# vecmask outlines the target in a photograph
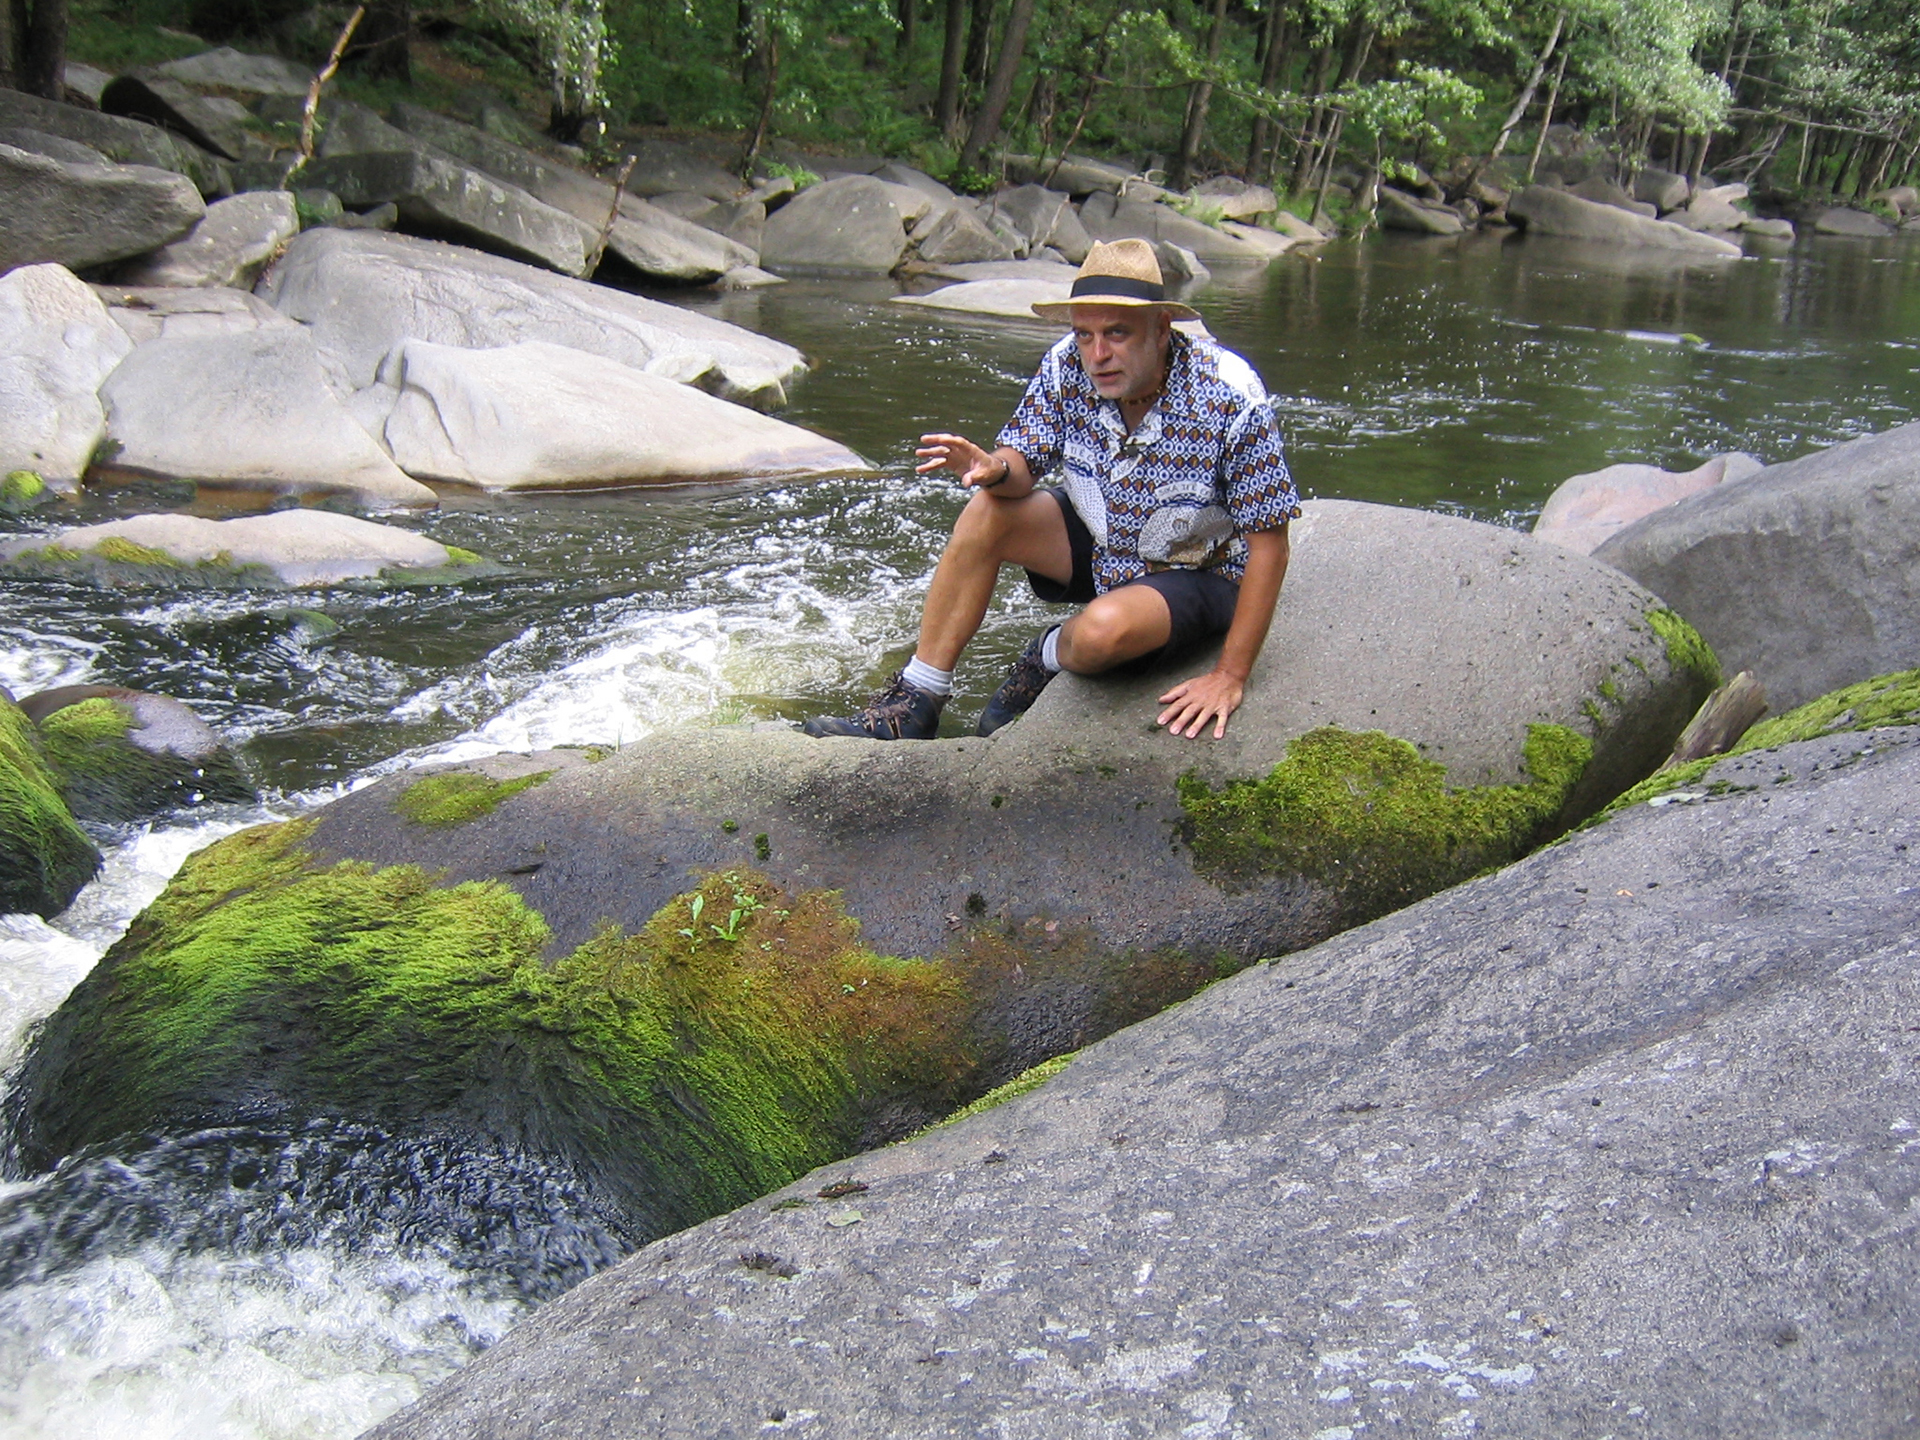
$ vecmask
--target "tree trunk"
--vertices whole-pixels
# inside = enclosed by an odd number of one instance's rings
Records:
[[[977,88],[985,84],[990,58],[990,39],[993,13],[996,7],[996,0],[972,0],[972,4],[963,77],[970,86]]]
[[[1344,111],[1334,109],[1329,134],[1324,146],[1325,160],[1309,224],[1324,230],[1328,228],[1325,207],[1326,197],[1331,184],[1331,176],[1344,123]]]
[[[1562,80],[1564,76],[1570,50],[1563,47],[1549,89],[1535,143],[1529,159],[1526,180],[1528,184],[1533,183],[1538,164],[1553,117]]]
[[[1213,87],[1210,81],[1204,79],[1195,83],[1190,91],[1181,141],[1170,180],[1170,187],[1177,192],[1187,189],[1204,132]],[[1205,59],[1209,69],[1217,63],[1225,22],[1226,0],[1214,0],[1207,32]]]
[[[1307,124],[1302,134],[1288,193],[1297,194],[1304,192],[1317,155],[1317,148],[1326,111],[1323,97],[1335,49],[1329,44],[1317,51],[1309,92],[1314,98]]]
[[[17,88],[16,72],[17,66],[17,37],[20,32],[15,13],[18,0],[0,0],[0,88]]]
[[[935,109],[936,126],[943,137],[952,138],[958,129],[959,102],[968,7],[967,0],[946,0],[941,73]]]
[[[1449,189],[1447,196],[1449,203],[1456,203],[1469,192],[1489,165],[1501,155],[1511,135],[1531,105],[1535,93],[1558,44],[1567,16],[1565,8],[1557,11],[1547,39],[1518,98],[1506,117],[1488,156],[1474,164],[1469,170],[1465,178]]]
[[[896,39],[896,53],[903,56],[911,52],[915,39],[916,13],[916,0],[897,0],[896,13],[898,28]]]
[[[778,73],[778,28],[769,24],[764,55],[765,80],[763,95],[756,126],[743,158],[740,171],[743,178],[749,177],[763,149],[769,132],[777,93]]]
[[[15,60],[15,83],[25,92],[56,101],[64,99],[64,71],[66,58],[67,18],[66,0],[14,0]]]
[[[359,41],[348,61],[366,78],[395,80],[411,85],[410,49],[411,15],[411,0],[371,0],[366,19],[358,33]]]
[[[1032,18],[1035,0],[1012,0],[1000,49],[980,109],[976,115],[958,162],[962,170],[977,170],[987,147],[996,137],[1011,94],[1016,73],[1023,58],[1028,29]]]
[[[1262,32],[1262,50],[1259,75],[1262,88],[1271,92],[1277,82],[1287,57],[1290,27],[1282,17],[1282,9],[1277,0],[1270,0],[1267,22]],[[1245,176],[1249,183],[1263,183],[1262,163],[1272,142],[1275,124],[1264,112],[1255,116],[1252,122]]]
[[[764,49],[761,39],[760,17],[755,0],[737,0],[735,12],[734,47],[742,87],[750,93],[764,87]]]

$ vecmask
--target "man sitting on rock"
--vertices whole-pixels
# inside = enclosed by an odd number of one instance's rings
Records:
[[[1157,722],[1184,736],[1223,735],[1267,633],[1289,559],[1287,524],[1300,510],[1264,387],[1247,361],[1212,342],[1172,330],[1173,319],[1198,319],[1191,307],[1167,300],[1157,259],[1145,240],[1094,244],[1065,302],[1035,304],[1041,318],[1070,322],[1073,333],[1051,348],[991,453],[953,433],[922,436],[920,473],[949,468],[972,490],[929,587],[915,654],[909,665],[856,715],[808,720],[806,734],[918,740],[935,736],[960,654],[982,623],[1002,564],[1021,565],[1042,600],[1085,604],[1083,611],[1031,641],[981,715],[978,732],[988,735],[1026,711],[1055,674],[1147,669],[1187,657],[1224,631],[1226,639],[1213,670],[1168,689]],[[1037,488],[1037,478],[1057,472],[1064,488]]]

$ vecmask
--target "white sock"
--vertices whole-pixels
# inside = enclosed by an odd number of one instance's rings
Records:
[[[1042,642],[1040,657],[1043,666],[1050,675],[1060,673],[1064,668],[1058,658],[1058,642],[1062,627],[1056,626],[1047,632]]]
[[[946,697],[953,695],[953,672],[932,667],[919,658],[916,653],[902,672],[902,679],[909,685],[930,694]]]

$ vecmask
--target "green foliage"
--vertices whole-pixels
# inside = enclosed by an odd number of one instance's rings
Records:
[[[818,173],[802,165],[774,160],[764,160],[759,163],[760,170],[770,177],[779,178],[783,177],[793,181],[796,192],[820,183],[822,178]]]
[[[1352,732],[1325,726],[1293,740],[1284,759],[1263,780],[1232,783],[1217,793],[1192,775],[1181,779],[1179,795],[1188,820],[1196,869],[1217,883],[1248,883],[1263,875],[1306,875],[1333,887],[1347,905],[1364,918],[1379,915],[1528,852],[1553,826],[1593,755],[1592,741],[1563,726],[1530,725],[1524,755],[1531,783],[1448,789],[1443,765],[1423,759],[1412,744],[1380,732]]]
[[[991,194],[998,186],[998,178],[984,172],[956,165],[947,172],[943,181],[948,187],[961,194],[976,196]]]
[[[1224,204],[1213,196],[1175,195],[1167,203],[1174,209],[1188,218],[1203,224],[1217,228],[1225,218]]]
[[[555,772],[547,770],[499,782],[469,771],[449,771],[423,778],[402,791],[393,804],[394,811],[415,824],[439,828],[457,827],[489,815],[505,800],[546,781]]]
[[[1705,757],[1657,772],[1627,791],[1586,824],[1597,824],[1622,810],[1696,783],[1721,760],[1822,736],[1881,727],[1920,724],[1920,668],[1881,676],[1824,695],[1785,714],[1753,725],[1725,755]]]
[[[32,723],[18,707],[0,696],[0,913],[55,914],[99,867],[100,857],[89,839],[75,823],[61,795],[59,783],[42,756]]]

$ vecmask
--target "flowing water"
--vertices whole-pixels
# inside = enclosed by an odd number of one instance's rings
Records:
[[[11,1065],[32,1022],[51,1011],[190,851],[244,824],[290,816],[393,769],[504,750],[632,741],[660,726],[712,717],[794,717],[853,701],[910,652],[920,593],[960,502],[952,482],[911,473],[917,434],[951,428],[987,441],[1053,334],[1038,325],[936,318],[890,303],[892,284],[800,282],[765,291],[675,299],[797,344],[819,363],[785,416],[852,444],[880,468],[858,479],[554,497],[452,498],[435,514],[400,521],[514,567],[511,576],[460,589],[218,596],[0,583],[0,681],[20,695],[85,680],[177,695],[242,743],[265,802],[104,834],[105,872],[56,922],[0,917],[0,1062]],[[1622,460],[1686,469],[1726,449],[1777,461],[1920,414],[1920,242],[1817,240],[1723,264],[1487,236],[1429,242],[1391,236],[1284,258],[1261,273],[1222,277],[1194,297],[1217,336],[1255,361],[1275,395],[1302,493],[1437,508],[1524,528],[1561,479]],[[556,1178],[506,1156],[439,1153],[350,1125],[156,1137],[0,1188],[0,1437],[350,1437],[498,1338],[526,1309],[614,1258],[625,1243]],[[963,724],[1038,623],[1043,608],[1007,582],[961,675]],[[117,490],[12,525],[28,531],[180,503],[177,492]]]

